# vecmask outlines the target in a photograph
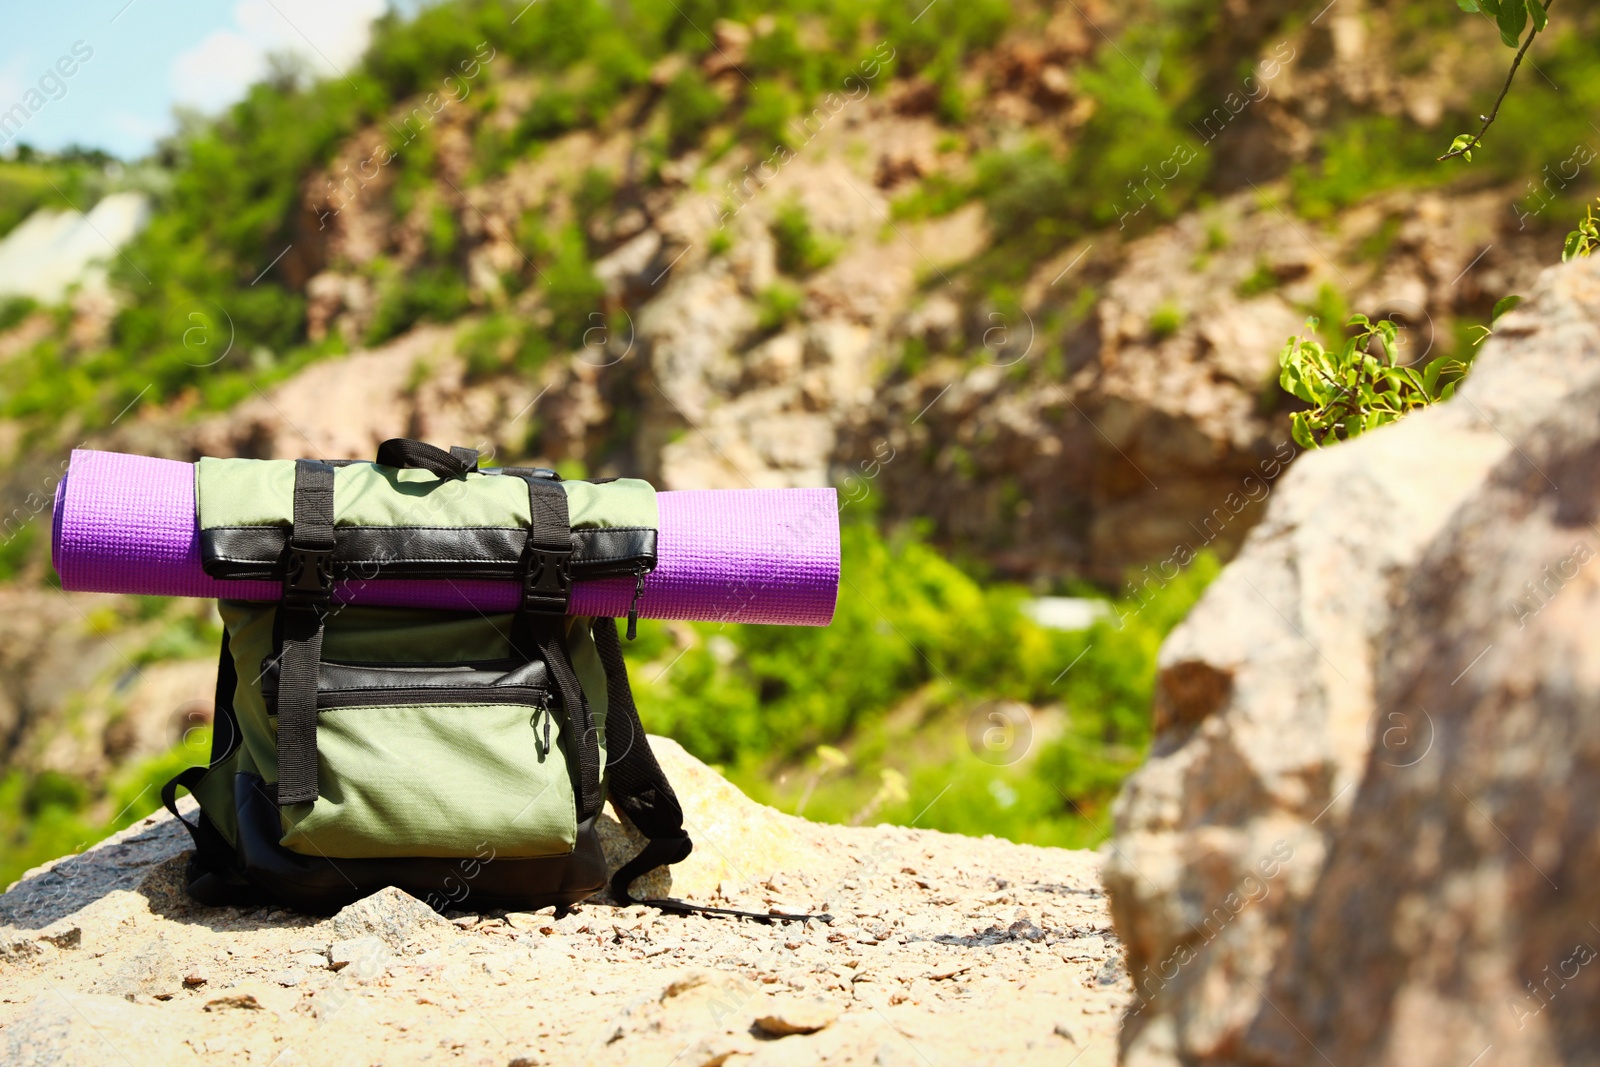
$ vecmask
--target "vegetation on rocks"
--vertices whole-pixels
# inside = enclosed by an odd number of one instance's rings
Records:
[[[142,169],[86,158],[20,158],[0,166],[0,232],[57,192],[84,200],[131,182],[154,195],[153,221],[110,266],[117,299],[102,330],[78,330],[65,308],[0,359],[0,444],[22,457],[107,428],[135,402],[181,428],[354,348],[391,344],[422,323],[452,324],[465,386],[490,394],[512,382],[572,390],[575,430],[539,410],[496,446],[573,471],[629,472],[700,436],[677,421],[681,399],[733,400],[755,380],[868,368],[798,385],[786,428],[827,415],[822,456],[779,471],[780,478],[836,479],[881,439],[902,451],[881,485],[897,514],[845,529],[845,576],[837,621],[826,631],[647,623],[631,649],[646,720],[778,807],[836,821],[893,821],[1063,845],[1098,841],[1110,796],[1147,749],[1156,648],[1217,569],[1214,556],[1152,582],[1089,566],[1106,541],[1139,543],[1137,560],[1164,559],[1193,527],[1224,557],[1253,519],[1223,504],[1290,430],[1303,447],[1348,437],[1448,395],[1471,367],[1473,331],[1511,284],[1480,292],[1469,273],[1480,250],[1502,280],[1532,260],[1516,242],[1560,244],[1556,220],[1581,215],[1583,156],[1600,96],[1592,13],[1542,20],[1533,0],[1501,0],[1465,17],[1441,2],[1323,12],[1260,4],[1242,21],[1200,0],[1129,6],[819,0],[543,0],[538,6],[458,0],[380,19],[365,59],[345,76],[314,81],[285,65],[216,119],[188,122]],[[160,761],[74,785],[18,768],[0,785],[7,873],[149,811]],[[598,384],[556,370],[594,334],[635,336],[659,279],[689,273],[725,302],[692,323],[695,337],[747,316],[702,347],[654,366],[639,357]],[[1518,7],[1545,78],[1522,78],[1458,166],[1438,163],[1437,130],[1465,129],[1501,83],[1504,68],[1480,61]],[[1436,316],[1430,363],[1400,366],[1388,297],[1416,293]],[[1110,613],[1084,632],[1049,631],[1021,610],[1028,596],[1050,592],[1094,595]],[[797,169],[838,164],[856,190],[775,188],[753,209],[764,165],[811,153]],[[0,541],[0,579],[49,580],[39,523]],[[832,133],[856,120],[923,138],[880,157]],[[1506,184],[1522,181],[1506,241],[1455,216],[1474,195],[1506,219]],[[854,364],[815,326],[877,316]],[[900,271],[899,247],[916,278],[865,313],[850,300]],[[139,663],[195,656],[177,637],[125,649]],[[663,223],[699,200],[725,212],[708,232]],[[22,302],[0,306],[0,333],[15,339],[42,310]],[[328,235],[356,217],[381,236],[355,252]],[[989,346],[1025,323],[1037,343],[1015,362]],[[328,313],[316,280],[364,293]],[[1304,315],[1315,322],[1274,364],[1271,352]],[[833,126],[829,98],[872,99]],[[1597,242],[1589,220],[1568,243],[1574,257]],[[689,386],[670,396],[664,372],[682,364]],[[822,211],[862,201],[863,224]],[[409,390],[429,388],[429,367],[417,363]]]

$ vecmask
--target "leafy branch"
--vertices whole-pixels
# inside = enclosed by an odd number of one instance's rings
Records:
[[[1588,257],[1596,247],[1600,247],[1600,217],[1595,214],[1593,205],[1587,205],[1585,218],[1579,222],[1578,228],[1567,235],[1564,245],[1562,261],[1567,262],[1574,259]]]
[[[1312,407],[1291,415],[1291,434],[1302,447],[1316,449],[1398,420],[1418,408],[1450,397],[1470,369],[1470,361],[1442,355],[1429,362],[1421,371],[1397,363],[1397,324],[1390,320],[1373,321],[1357,313],[1345,325],[1358,331],[1336,351],[1330,351],[1317,341],[1299,336],[1289,338],[1279,357],[1281,387]],[[1307,319],[1307,330],[1316,330],[1318,319]],[[1375,343],[1382,355],[1371,353]]]
[[[1494,18],[1499,28],[1502,40],[1508,47],[1517,47],[1523,30],[1531,19],[1533,26],[1518,50],[1509,69],[1504,83],[1489,114],[1480,117],[1483,123],[1475,134],[1460,134],[1453,141],[1449,151],[1437,159],[1441,161],[1460,156],[1470,163],[1472,150],[1481,145],[1483,137],[1495,120],[1522,61],[1536,37],[1548,24],[1547,12],[1554,0],[1494,0],[1457,0],[1458,7],[1469,13],[1483,13]]]

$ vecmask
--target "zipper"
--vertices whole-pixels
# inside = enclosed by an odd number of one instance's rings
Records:
[[[371,687],[320,691],[317,697],[317,708],[324,709],[423,705],[428,704],[516,704],[531,705],[548,710],[548,692],[541,687],[520,685],[487,685],[467,687],[424,686],[400,687]]]
[[[630,641],[636,640],[637,632],[638,609],[643,593],[643,582],[646,570],[643,564],[636,564],[633,571],[636,581],[634,593],[627,616],[626,638]]]

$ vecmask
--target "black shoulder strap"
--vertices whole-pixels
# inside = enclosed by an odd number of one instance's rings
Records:
[[[608,755],[606,770],[608,777],[611,800],[649,840],[639,855],[618,870],[611,883],[612,895],[621,903],[636,902],[629,892],[631,881],[652,869],[683,860],[692,852],[692,842],[683,828],[683,809],[649,746],[632,695],[614,618],[595,618],[592,627],[595,645],[606,674],[607,694],[606,732]]]
[[[611,800],[648,839],[641,852],[615,872],[610,883],[611,895],[620,904],[644,903],[664,911],[682,914],[700,914],[747,919],[763,923],[816,920],[831,923],[831,916],[761,913],[697,905],[669,898],[639,900],[631,895],[631,882],[654,869],[684,860],[692,851],[692,841],[683,828],[683,809],[648,743],[632,694],[614,618],[595,618],[592,629],[597,650],[605,671],[607,686],[606,732],[608,755],[606,770],[610,778]]]
[[[293,526],[286,550],[283,596],[278,615],[279,643],[276,707],[278,775],[277,798],[279,804],[314,802],[318,796],[316,729],[316,697],[324,629],[333,586],[334,514],[333,498],[334,468],[323,462],[301,459],[296,462]]]

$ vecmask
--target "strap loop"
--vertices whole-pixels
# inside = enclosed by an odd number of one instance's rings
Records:
[[[396,438],[384,441],[378,448],[376,462],[380,465],[402,468],[425,469],[442,479],[463,478],[469,473],[477,470],[479,454],[476,450],[453,446],[449,452],[427,443],[410,439]]]
[[[334,508],[333,502],[334,468],[327,463],[303,459],[296,462],[293,526],[286,551],[282,601],[278,613],[278,682],[276,699],[278,780],[277,791],[279,804],[315,802],[319,794],[316,730],[316,697],[325,621],[333,588]]]

